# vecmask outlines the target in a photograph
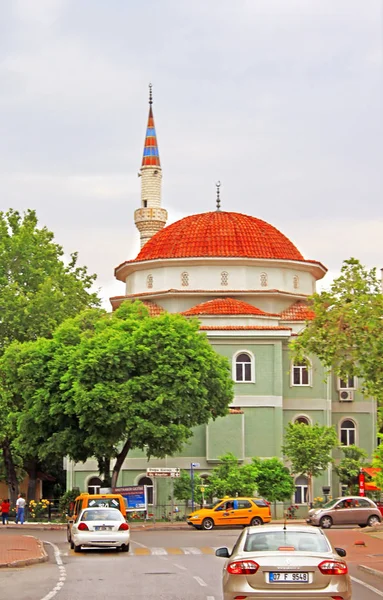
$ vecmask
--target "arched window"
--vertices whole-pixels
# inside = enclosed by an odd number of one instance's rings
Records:
[[[346,389],[352,389],[352,390],[357,388],[357,378],[354,376],[350,376],[344,379],[340,378],[338,378],[338,388],[339,390]]]
[[[267,273],[263,272],[260,275],[260,281],[261,287],[267,287],[268,285],[268,277]]]
[[[305,359],[300,362],[292,365],[291,374],[291,386],[310,386],[312,378],[312,370],[310,361],[307,359]]]
[[[295,480],[295,504],[303,504],[307,503],[308,489],[308,480],[306,476],[302,475]]]
[[[354,445],[356,442],[356,426],[354,422],[350,419],[345,419],[347,420],[342,421],[340,429],[340,441],[342,445],[347,446]]]
[[[147,492],[147,501],[148,505],[153,505],[153,482],[151,478],[146,476],[141,476],[143,477],[140,477],[136,485],[147,486],[146,490]]]
[[[224,286],[228,286],[228,280],[229,276],[228,272],[224,271],[222,271],[221,274],[221,285]]]
[[[188,272],[182,272],[181,277],[181,285],[185,287],[189,286],[189,276]]]
[[[299,287],[299,276],[297,275],[296,274],[293,278],[293,287],[294,289],[298,289]]]
[[[101,489],[102,483],[101,479],[98,477],[91,477],[88,482],[87,489],[88,493],[91,494],[99,494]]]
[[[147,288],[153,288],[153,275],[151,274],[150,273],[147,277]]]
[[[240,352],[234,357],[234,361],[233,370],[234,370],[233,377],[234,381],[239,382],[254,382],[254,359],[253,355],[247,352]]]
[[[301,416],[296,417],[294,421],[295,424],[299,424],[310,425],[310,421],[309,418],[303,415],[299,415]]]

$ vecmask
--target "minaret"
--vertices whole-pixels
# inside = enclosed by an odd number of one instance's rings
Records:
[[[160,163],[157,140],[152,108],[152,86],[150,83],[149,88],[149,114],[141,168],[139,175],[141,178],[141,208],[137,209],[134,214],[135,223],[140,233],[141,244],[141,248],[151,237],[165,226],[168,215],[166,210],[161,207],[161,187],[162,171]]]

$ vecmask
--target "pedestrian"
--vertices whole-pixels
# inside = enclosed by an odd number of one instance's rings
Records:
[[[17,525],[20,521],[20,524],[24,524],[24,513],[26,501],[25,500],[21,494],[19,494],[16,502],[16,506],[17,512],[15,521]]]
[[[2,524],[4,525],[8,524],[9,513],[10,507],[10,503],[9,499],[4,499],[1,504],[2,520]]]

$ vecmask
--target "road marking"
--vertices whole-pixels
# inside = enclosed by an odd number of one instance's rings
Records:
[[[203,579],[198,576],[194,576],[193,578],[198,582],[200,586],[207,586],[207,585],[204,581]]]
[[[186,568],[185,566],[174,563],[174,567],[175,566],[180,569],[183,570],[187,570],[187,566]]]
[[[168,554],[173,555],[183,555],[182,549],[177,547],[167,547],[166,550]]]
[[[142,548],[147,548],[149,547],[145,545],[134,540],[131,540],[131,543],[134,544],[135,544],[141,547]]]
[[[156,547],[152,547],[151,550],[151,554],[154,555],[166,555],[167,553],[168,552],[164,549],[166,548]]]
[[[382,597],[383,597],[383,592],[364,582],[354,577],[351,577],[351,580],[365,587],[376,594]]]
[[[134,555],[149,555],[151,554],[151,550],[149,548],[145,547],[141,548],[134,549]]]
[[[214,596],[207,596],[206,600],[215,600]]]
[[[202,553],[201,549],[194,547],[181,547],[181,549],[184,553],[185,554],[189,554],[198,555],[202,554]]]
[[[59,574],[59,579],[56,585],[48,594],[44,596],[41,600],[51,600],[62,588],[65,582],[66,578],[66,570],[61,558],[59,548],[54,544],[45,540],[43,544],[49,544],[53,548],[55,560],[59,570],[60,576]]]
[[[215,553],[215,549],[212,547],[201,547],[200,549],[203,554],[207,554],[214,555]]]

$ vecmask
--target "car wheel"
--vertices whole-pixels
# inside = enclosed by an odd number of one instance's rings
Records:
[[[320,519],[320,527],[324,529],[330,529],[333,523],[332,518],[329,516],[325,516]]]
[[[379,517],[375,515],[371,515],[368,519],[367,524],[369,526],[373,526],[379,523],[380,523],[380,521]]]
[[[367,524],[359,524],[360,529],[361,528],[363,528],[367,527]]]
[[[73,541],[71,539],[69,543],[70,543],[70,548],[73,550],[75,546],[74,545]]]
[[[202,528],[205,530],[212,530],[214,527],[214,523],[213,519],[209,518],[205,518],[202,523]]]
[[[253,526],[258,526],[263,524],[263,522],[261,518],[259,517],[253,517],[250,522],[250,525]]]
[[[121,547],[121,552],[129,552],[130,544],[123,544]]]
[[[81,546],[77,545],[74,545],[74,552],[77,553],[81,552]]]

